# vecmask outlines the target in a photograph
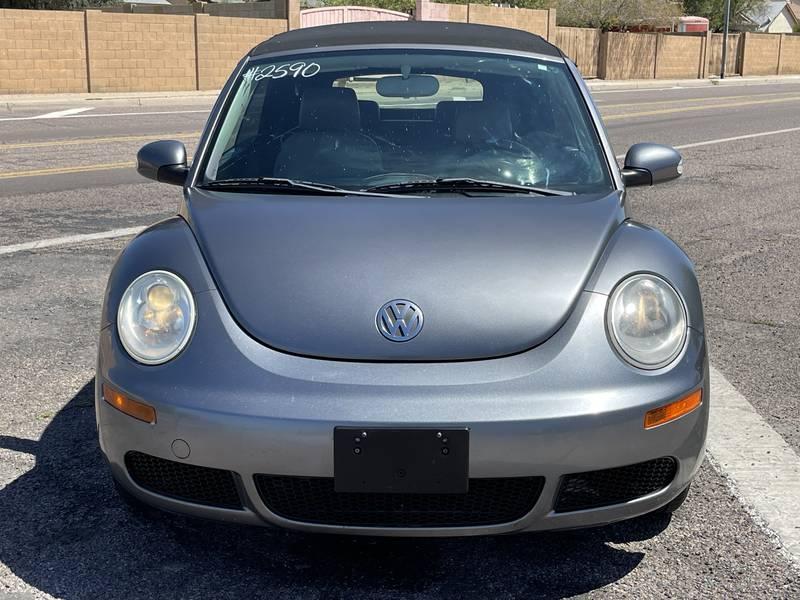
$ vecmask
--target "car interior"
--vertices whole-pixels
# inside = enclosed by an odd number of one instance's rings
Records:
[[[443,177],[504,178],[529,183],[536,178],[538,185],[576,187],[605,179],[597,159],[598,139],[580,139],[574,116],[561,102],[553,101],[553,85],[540,80],[485,74],[447,72],[411,76],[436,78],[437,94],[420,97],[381,97],[380,80],[384,77],[400,79],[396,74],[351,71],[326,73],[312,79],[295,78],[267,79],[259,81],[236,133],[222,155],[215,179],[259,177],[276,177],[346,186],[356,184],[359,188]]]

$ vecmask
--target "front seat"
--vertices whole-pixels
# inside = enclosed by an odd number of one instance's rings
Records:
[[[440,177],[469,177],[480,179],[502,180],[509,178],[506,167],[512,168],[512,174],[517,168],[512,166],[519,159],[527,160],[534,157],[529,149],[516,141],[508,108],[504,103],[482,101],[465,103],[459,111],[453,126],[452,136],[447,144],[442,150],[437,165]]]
[[[376,130],[380,124],[380,108],[377,102],[369,100],[359,100],[358,102],[360,114],[360,119],[362,131],[368,132]]]
[[[302,95],[297,128],[285,135],[276,159],[274,170],[275,176],[293,179],[337,184],[352,179],[356,180],[382,172],[381,156],[377,144],[369,137],[361,133],[359,106],[355,92],[349,88],[314,88],[306,90]]]
[[[484,101],[472,103],[463,107],[457,115],[453,129],[453,138],[456,144],[469,153],[511,144],[514,137],[510,114],[507,105],[493,102]]]

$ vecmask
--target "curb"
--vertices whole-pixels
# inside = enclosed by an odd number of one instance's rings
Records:
[[[800,76],[791,75],[783,76],[749,77],[734,76],[723,79],[717,77],[702,79],[655,80],[651,79],[643,80],[609,81],[595,79],[585,81],[591,91],[612,91],[681,88],[693,88],[719,86],[724,87],[800,83]]]
[[[0,112],[5,111],[12,112],[17,109],[30,106],[77,104],[101,104],[107,106],[116,104],[128,106],[149,106],[168,103],[182,102],[187,103],[210,104],[218,97],[219,90],[208,91],[168,92],[141,92],[107,93],[44,94],[0,95]]]

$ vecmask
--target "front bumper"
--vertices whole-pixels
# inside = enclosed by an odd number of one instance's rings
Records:
[[[241,523],[269,524],[304,530],[375,535],[439,536],[491,534],[591,526],[633,517],[654,510],[678,495],[693,478],[703,458],[709,404],[707,359],[703,334],[691,329],[684,352],[675,365],[666,370],[645,373],[629,367],[616,356],[607,341],[603,324],[606,296],[585,291],[570,318],[557,334],[539,347],[519,355],[475,362],[378,364],[340,362],[299,357],[274,351],[252,340],[232,320],[216,290],[196,294],[198,325],[191,343],[179,357],[163,366],[145,367],[128,359],[111,325],[101,331],[96,406],[101,447],[118,482],[137,498],[165,510]],[[470,427],[469,478],[544,477],[543,489],[532,509],[520,519],[499,524],[463,527],[359,527],[303,522],[286,519],[269,510],[259,495],[254,478],[258,474],[333,477],[333,428],[338,426],[389,427]],[[559,487],[565,475],[628,465],[662,457],[674,457],[678,471],[668,487],[621,504],[570,512],[553,511]],[[174,461],[232,471],[243,503],[243,510],[205,506],[151,493],[134,483],[125,466],[125,455],[131,450]],[[679,398],[701,386],[705,394],[702,407],[676,421],[646,432],[643,427],[644,412]],[[135,420],[102,401],[103,382],[155,407],[159,419],[154,426]],[[178,459],[173,450],[174,440],[184,440],[191,449],[188,458]]]

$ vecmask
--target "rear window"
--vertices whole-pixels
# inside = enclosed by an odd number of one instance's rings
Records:
[[[203,167],[204,182],[251,177],[277,177],[360,190],[382,185],[450,178],[473,178],[580,193],[609,191],[613,187],[602,146],[576,84],[563,62],[548,59],[476,52],[432,50],[357,50],[314,53],[253,60],[237,79]]]

